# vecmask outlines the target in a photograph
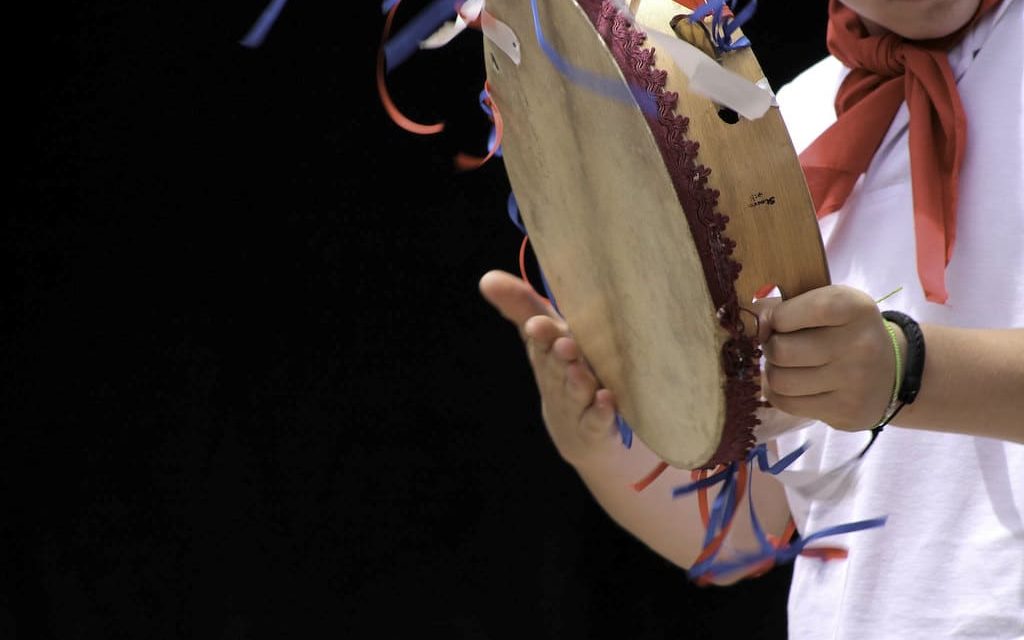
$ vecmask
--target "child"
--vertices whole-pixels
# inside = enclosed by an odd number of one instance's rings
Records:
[[[838,524],[888,515],[886,526],[830,539],[849,549],[849,558],[836,562],[797,558],[790,596],[790,635],[795,638],[1024,637],[1024,226],[1024,0],[850,0],[830,5],[829,46],[832,54],[778,93],[781,107],[817,202],[834,285],[760,307],[765,356],[764,394],[774,407],[762,416],[781,453],[810,441],[813,445],[791,468],[817,477],[858,455],[867,440],[865,432],[901,408],[861,463],[858,478],[835,495],[820,483],[787,488],[762,473],[755,476],[752,496],[765,529],[779,534],[791,514],[805,535]],[[507,273],[491,272],[480,281],[482,295],[520,329],[538,383],[545,422],[559,454],[574,467],[608,515],[657,552],[685,569],[694,564],[704,536],[694,499],[672,499],[669,488],[689,483],[689,472],[671,469],[641,494],[628,485],[646,474],[659,460],[639,442],[627,451],[617,437],[614,394],[600,387],[564,323],[525,283]],[[892,335],[902,357],[924,358],[919,391],[911,404],[892,403],[896,360]],[[903,291],[881,304],[917,321],[890,334],[875,300],[900,286]],[[752,534],[741,508],[727,551],[751,549]],[[722,576],[724,584],[742,576]]]

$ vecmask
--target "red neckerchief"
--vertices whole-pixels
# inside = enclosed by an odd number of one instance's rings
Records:
[[[838,119],[799,156],[819,217],[840,209],[861,174],[866,171],[902,102],[909,106],[909,140],[918,272],[927,300],[944,304],[948,296],[945,284],[945,269],[951,257],[955,238],[959,174],[966,142],[966,118],[946,52],[961,40],[985,13],[996,7],[1001,0],[982,0],[973,18],[955,33],[935,40],[911,41],[892,33],[879,36],[869,35],[858,14],[836,0],[830,0],[827,39],[829,51],[851,70],[840,88],[834,104]]]

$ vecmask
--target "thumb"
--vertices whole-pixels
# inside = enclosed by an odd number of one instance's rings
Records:
[[[545,315],[558,320],[562,320],[547,300],[541,296],[526,282],[510,273],[496,270],[484,274],[479,283],[479,288],[484,298],[499,311],[501,315],[520,328],[529,318],[539,315]]]

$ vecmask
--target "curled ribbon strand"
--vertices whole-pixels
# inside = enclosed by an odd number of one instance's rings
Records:
[[[380,47],[378,51],[376,74],[376,82],[380,98],[387,114],[401,128],[412,133],[423,135],[429,135],[441,132],[444,128],[444,123],[425,125],[414,121],[404,115],[395,105],[388,92],[385,80],[385,74],[387,58],[385,51],[395,14],[400,4],[400,0],[395,0],[388,11],[383,29]]]

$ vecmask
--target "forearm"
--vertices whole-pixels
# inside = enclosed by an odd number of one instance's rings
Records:
[[[1024,329],[986,330],[946,327],[938,325],[922,325],[926,348],[926,356],[920,392],[914,403],[904,407],[894,421],[897,426],[997,438],[1024,443]]]
[[[661,460],[635,437],[633,447],[623,456],[622,463],[613,471],[605,469],[576,469],[596,500],[612,519],[658,554],[684,569],[691,568],[701,551],[705,530],[702,523],[696,495],[692,493],[678,498],[672,496],[672,489],[691,483],[690,472],[670,467],[642,491],[638,492],[631,486],[654,469]],[[782,487],[774,479],[755,471],[753,486],[755,504],[761,524],[768,533],[779,535],[788,521],[788,512]],[[724,560],[732,551],[751,551],[756,549],[745,498],[742,507],[738,511],[728,542],[721,555]],[[743,576],[737,575],[715,580],[716,584],[728,584]]]

